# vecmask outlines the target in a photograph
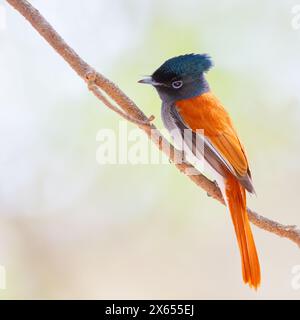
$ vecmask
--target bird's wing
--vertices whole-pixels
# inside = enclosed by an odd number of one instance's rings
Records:
[[[178,128],[183,132],[184,129],[191,129],[195,135],[197,130],[202,129],[204,134],[204,158],[214,169],[225,177],[229,172],[234,175],[249,192],[253,193],[254,189],[251,180],[251,176],[245,151],[238,137],[227,112],[218,100],[209,92],[198,97],[186,100],[178,101],[171,109],[172,116]]]

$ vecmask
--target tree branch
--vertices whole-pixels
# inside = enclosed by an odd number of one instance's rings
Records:
[[[161,151],[165,153],[178,169],[186,175],[189,169],[197,170],[193,166],[185,162],[179,163],[174,159],[180,159],[182,155],[165,139],[151,122],[155,117],[147,118],[144,114],[131,99],[112,82],[101,74],[97,72],[78,55],[62,38],[36,9],[27,0],[7,0],[7,2],[23,15],[40,34],[53,48],[71,67],[87,84],[89,88],[99,100],[122,117],[140,127],[157,146]],[[291,226],[283,225],[277,222],[264,217],[253,211],[248,208],[248,215],[251,222],[258,227],[282,237],[290,239],[300,247],[300,230],[295,226]],[[198,175],[187,175],[194,183],[206,191],[212,197],[224,205],[224,201],[218,187],[198,171]],[[101,90],[114,101],[117,106],[113,104],[102,94]]]

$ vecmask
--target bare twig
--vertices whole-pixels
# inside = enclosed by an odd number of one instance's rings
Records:
[[[98,86],[97,86],[95,81],[96,79],[96,73],[91,73],[86,75],[89,90],[101,101],[110,109],[112,110],[122,117],[126,120],[135,124],[146,128],[151,127],[151,125],[150,121],[154,120],[154,116],[152,116],[147,120],[149,121],[144,121],[134,118],[128,114],[121,110],[110,102],[102,93]]]
[[[90,89],[97,97],[101,101],[108,107],[127,120],[139,126],[158,147],[161,151],[165,153],[181,172],[185,173],[190,169],[196,170],[190,164],[183,162],[178,162],[173,160],[181,158],[181,153],[168,143],[151,122],[154,116],[147,118],[144,114],[131,99],[112,82],[96,71],[81,58],[61,37],[37,10],[26,0],[7,0],[7,2],[23,15],[40,34],[71,67],[82,78],[88,83]],[[300,247],[300,230],[295,226],[287,226],[266,218],[253,211],[248,208],[248,215],[251,222],[260,228],[282,237],[288,238]],[[187,175],[190,179],[215,199],[224,204],[224,200],[218,187],[203,175],[199,173],[196,175]],[[108,95],[119,107],[114,106],[109,100],[105,98],[100,89]]]

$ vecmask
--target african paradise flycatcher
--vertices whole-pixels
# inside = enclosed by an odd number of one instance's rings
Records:
[[[253,186],[248,162],[245,150],[239,139],[228,113],[220,102],[211,91],[204,75],[212,66],[212,62],[209,56],[205,54],[187,54],[169,59],[164,63],[150,76],[138,81],[142,83],[149,84],[155,87],[162,101],[162,117],[165,127],[171,132],[178,131],[184,141],[185,147],[184,152],[188,158],[196,158],[204,163],[204,170],[209,172],[215,180],[221,191],[227,207],[230,212],[238,243],[241,257],[243,280],[256,290],[260,283],[260,267],[257,253],[246,209],[246,192],[255,193]],[[195,136],[200,138],[203,143],[201,150],[197,150],[198,147],[195,143]],[[193,135],[185,135],[184,130],[190,130]],[[203,130],[201,135],[199,129]]]

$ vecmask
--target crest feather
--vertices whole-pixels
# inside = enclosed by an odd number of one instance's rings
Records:
[[[180,78],[186,76],[196,76],[204,72],[206,72],[214,65],[209,55],[205,54],[197,54],[191,53],[193,54],[187,54],[175,57],[169,59],[165,62],[153,73],[152,77],[156,80],[165,81],[163,80],[168,80],[172,78]]]

